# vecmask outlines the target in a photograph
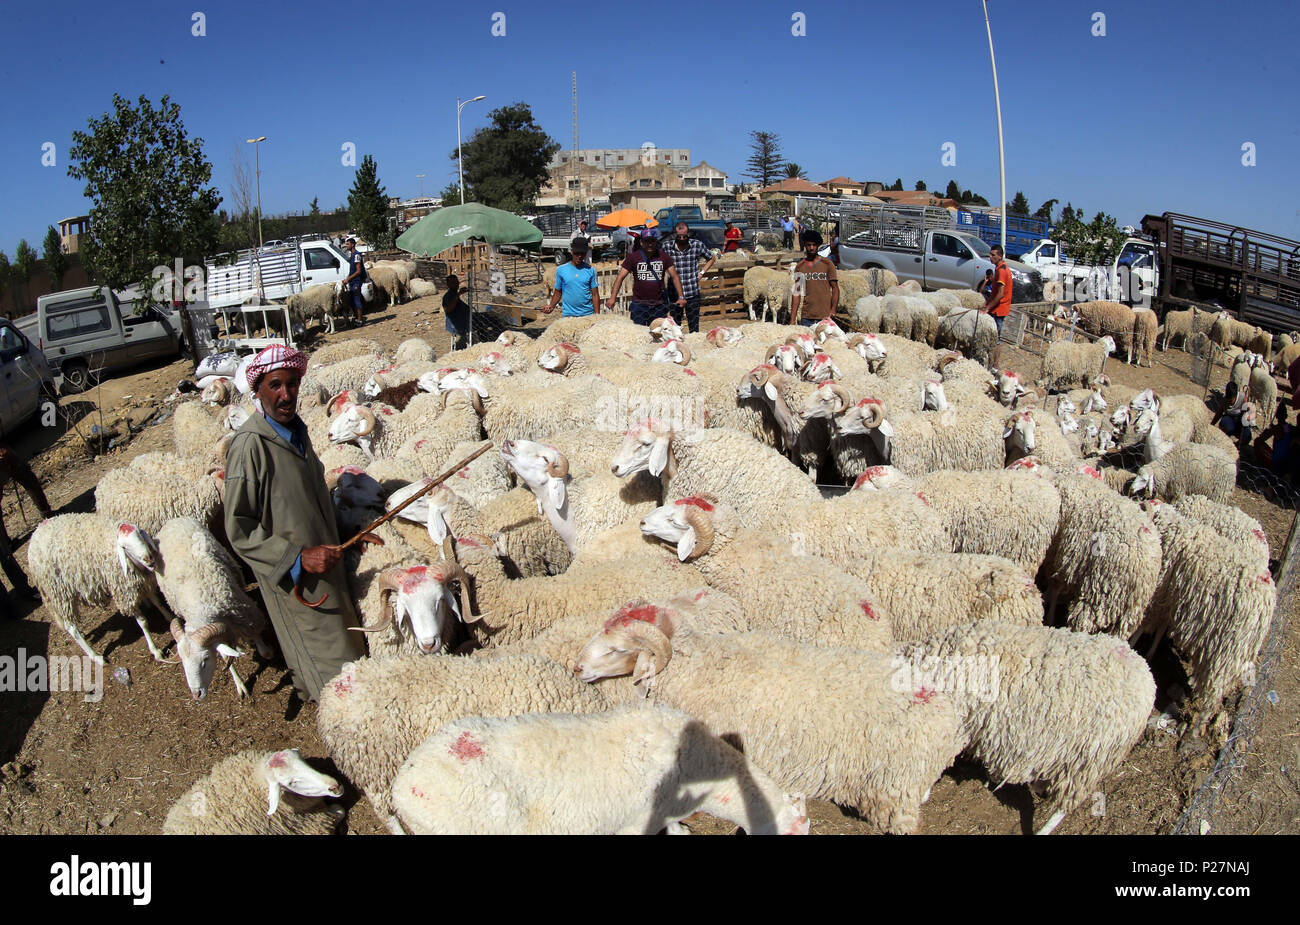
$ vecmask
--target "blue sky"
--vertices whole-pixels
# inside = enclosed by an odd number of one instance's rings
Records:
[[[923,0],[902,4],[707,0],[694,4],[493,0],[455,4],[128,2],[8,5],[6,9],[0,149],[0,249],[12,256],[20,236],[38,246],[47,225],[90,207],[66,171],[71,132],[110,110],[112,94],[174,98],[190,135],[201,137],[228,206],[231,154],[262,133],[262,200],[267,214],[304,210],[315,195],[326,209],[344,203],[354,170],[339,163],[344,141],[374,156],[389,194],[415,196],[421,172],[427,194],[452,181],[456,97],[487,96],[464,110],[465,135],[483,123],[491,108],[523,99],[555,140],[570,145],[570,71],[578,70],[583,147],[685,147],[739,179],[754,128],[780,133],[785,156],[803,165],[815,182],[839,175],[943,189],[951,178],[995,201],[998,194],[997,136],[984,25],[979,0]],[[1008,196],[1023,189],[1034,208],[1051,196],[1135,225],[1145,212],[1183,211],[1300,239],[1296,8],[1285,2],[990,0],[1006,134]],[[956,167],[939,164],[944,142],[956,144]],[[190,34],[195,9],[206,14],[206,36]],[[40,165],[45,141],[56,144],[56,167]],[[795,11],[806,14],[806,37],[790,34]],[[492,37],[492,15],[505,13],[506,36]],[[1255,144],[1256,167],[1242,166],[1244,142]],[[1106,14],[1104,38],[1091,35],[1097,11]]]

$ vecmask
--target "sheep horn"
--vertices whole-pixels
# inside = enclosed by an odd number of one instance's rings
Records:
[[[368,436],[373,433],[377,425],[377,420],[374,412],[370,409],[363,406],[358,406],[358,413],[361,417],[369,426],[364,429],[358,429],[357,436]]]
[[[833,382],[829,382],[824,386],[838,398],[840,403],[836,411],[841,413],[854,403],[847,389],[839,383]]]
[[[949,352],[940,359],[937,365],[937,369],[941,372],[949,365],[961,358],[959,354]]]
[[[569,461],[565,455],[557,451],[555,461],[547,464],[547,474],[553,478],[561,479],[567,476],[569,472]]]
[[[684,519],[694,529],[696,536],[696,545],[685,561],[692,561],[706,554],[710,549],[715,537],[715,531],[710,517],[701,509],[693,505],[687,505],[684,514]]]
[[[380,621],[372,626],[349,627],[352,631],[371,633],[380,632],[388,628],[392,624],[394,616],[394,609],[391,603],[391,594],[400,590],[404,570],[400,568],[392,568],[381,573],[378,579],[382,604]]]
[[[219,642],[224,641],[230,630],[229,625],[217,622],[201,625],[189,634],[193,642],[201,648],[208,648]]]
[[[680,365],[685,366],[691,361],[692,355],[689,346],[682,340],[679,345],[682,358]]]
[[[845,345],[849,348],[856,348],[859,344],[867,342],[864,335],[860,333],[855,333],[848,338]]]
[[[629,621],[628,625],[609,631],[611,635],[622,635],[631,643],[630,647],[650,656],[654,670],[652,676],[661,673],[671,661],[672,647],[669,637],[654,625],[641,621]],[[642,660],[638,657],[638,663]]]
[[[470,595],[470,578],[456,558],[455,547],[452,537],[449,535],[443,538],[443,554],[448,566],[449,578],[458,581],[461,603],[461,621],[467,624],[481,620],[484,614],[474,615]]]
[[[448,398],[449,392],[445,391],[441,395],[441,410],[445,410]]]
[[[481,417],[485,413],[482,399],[476,390],[470,389],[471,402],[472,406],[477,414]]]
[[[770,365],[778,349],[778,345],[771,345],[765,354],[764,363]]]
[[[345,389],[329,398],[326,406],[327,410],[327,416],[331,417],[338,413],[337,403],[352,390]]]
[[[885,418],[884,408],[882,403],[873,403],[868,406],[870,416],[864,422],[865,426],[874,429],[879,427],[883,422]]]

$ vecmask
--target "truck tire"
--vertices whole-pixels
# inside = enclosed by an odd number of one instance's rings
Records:
[[[90,376],[87,362],[78,360],[64,364],[61,368],[63,378],[62,389],[65,394],[76,394],[85,391],[90,385]]]

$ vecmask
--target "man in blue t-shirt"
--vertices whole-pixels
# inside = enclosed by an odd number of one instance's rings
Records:
[[[541,310],[548,314],[552,312],[556,304],[563,300],[562,317],[580,317],[599,313],[600,305],[596,273],[586,260],[589,250],[588,239],[579,235],[571,241],[570,248],[572,256],[570,262],[557,267],[555,285],[550,304]]]

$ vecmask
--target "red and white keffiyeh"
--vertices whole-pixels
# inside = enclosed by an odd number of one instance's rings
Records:
[[[246,368],[246,377],[251,391],[255,394],[261,378],[268,373],[278,369],[289,369],[296,370],[300,376],[304,374],[307,367],[308,359],[306,353],[278,344],[272,344],[256,354]]]

